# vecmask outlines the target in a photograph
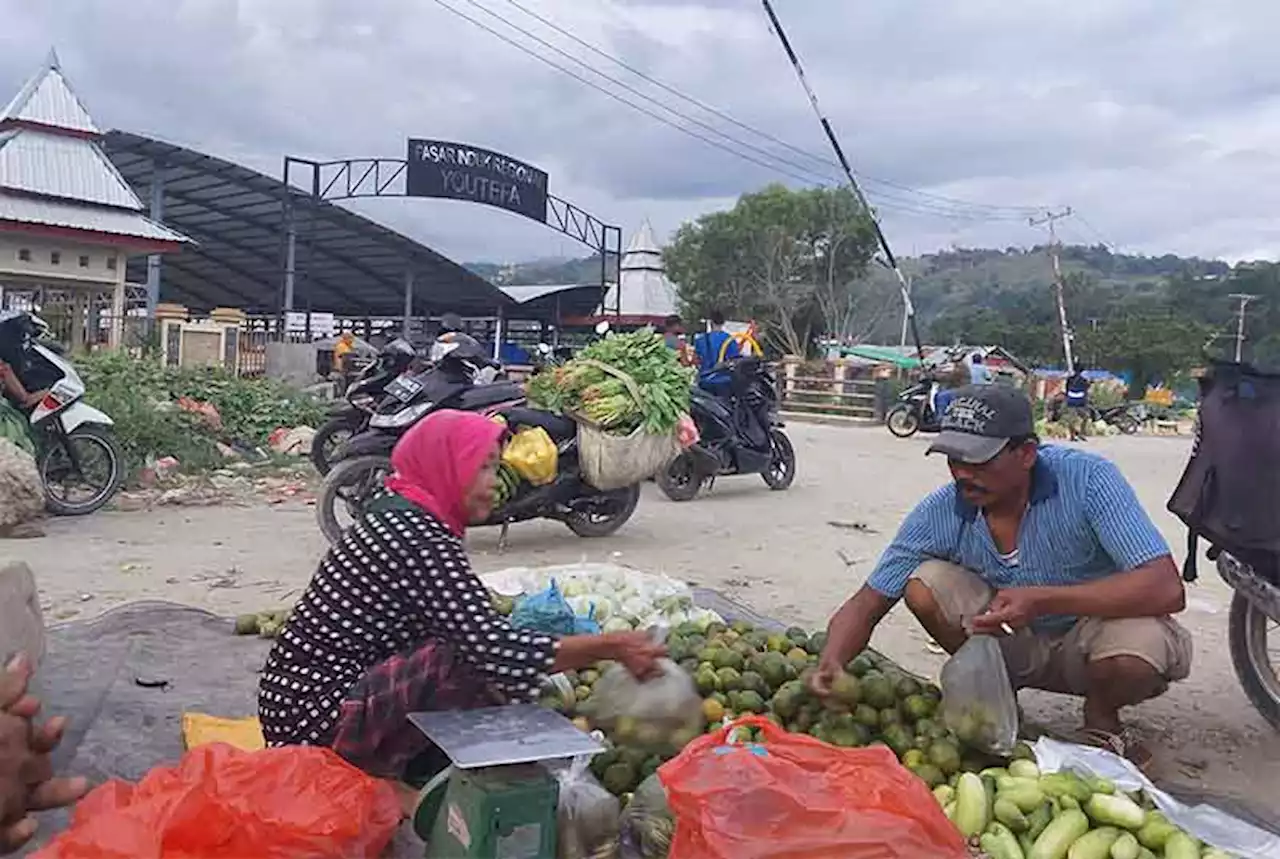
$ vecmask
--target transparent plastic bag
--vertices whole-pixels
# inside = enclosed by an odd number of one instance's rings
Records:
[[[557,762],[546,766],[555,776],[559,785],[557,816],[557,859],[618,859],[620,852],[620,801],[606,790],[590,772],[590,756],[580,756],[568,762]]]
[[[944,664],[941,674],[943,723],[965,744],[975,749],[999,756],[1009,756],[1017,743],[1018,719],[1016,695],[1012,687],[1001,647],[997,639],[988,635],[975,634]]]
[[[702,702],[692,678],[670,659],[661,659],[658,664],[658,674],[642,683],[621,665],[612,666],[597,683],[593,690],[592,699],[598,701],[594,723],[605,729],[618,744],[646,748],[681,748],[698,734],[703,721]]]
[[[621,859],[668,859],[676,825],[675,817],[669,806],[665,789],[656,773],[642,781],[635,791],[631,801],[623,812],[620,823]]]
[[[546,589],[519,599],[512,612],[510,622],[513,627],[521,629],[529,629],[551,635],[570,635],[574,633],[576,621],[575,615],[554,578]]]
[[[502,453],[501,459],[527,481],[536,486],[545,485],[555,479],[558,466],[558,453],[555,443],[543,427],[525,427],[516,432],[505,446]]]

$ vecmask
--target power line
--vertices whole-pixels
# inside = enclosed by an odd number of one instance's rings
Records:
[[[837,169],[841,166],[832,159],[790,143],[766,131],[739,120],[731,115],[688,94],[658,79],[584,39],[545,16],[527,7],[517,0],[505,0],[508,4],[598,56],[658,88],[732,125],[822,165],[824,169]],[[978,209],[1017,211],[1019,219],[1040,208],[1033,206],[1014,206],[976,202],[930,193],[899,183],[859,173],[859,177],[862,181],[894,188],[942,203]]]
[[[759,153],[770,161],[739,150],[680,124],[562,65],[442,0],[434,0],[437,5],[554,69],[656,121],[748,162],[807,184],[830,182],[835,176],[822,174],[756,146],[742,141],[708,124],[674,109],[631,86],[608,75],[528,31],[474,0],[464,0],[515,30],[560,54],[591,72],[671,114],[701,127],[745,149]],[[1011,219],[1007,216],[949,209],[929,202],[900,198],[878,191],[878,205],[887,210],[908,214],[940,217],[953,220],[987,221]],[[784,167],[771,161],[779,161]]]

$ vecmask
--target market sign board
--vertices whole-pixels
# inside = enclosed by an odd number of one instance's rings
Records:
[[[508,210],[540,222],[546,223],[548,174],[540,169],[500,153],[456,142],[410,138],[408,144],[406,196],[451,199],[480,203]]]

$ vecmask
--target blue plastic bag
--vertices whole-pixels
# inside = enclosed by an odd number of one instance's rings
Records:
[[[561,635],[570,635],[575,633],[577,619],[571,607],[566,601],[554,578],[550,585],[543,591],[523,597],[516,605],[512,613],[510,622],[513,627],[532,630],[546,634]]]
[[[596,608],[594,602],[589,605],[591,606],[586,616],[581,615],[575,616],[574,625],[574,634],[581,635],[593,635],[600,634],[602,630],[600,624],[596,621],[595,616]]]

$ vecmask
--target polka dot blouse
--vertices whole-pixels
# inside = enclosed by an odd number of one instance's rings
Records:
[[[416,649],[431,639],[446,642],[508,700],[532,700],[555,658],[556,638],[514,629],[493,610],[487,590],[472,571],[460,539],[429,514],[414,508],[373,513],[358,521],[326,555],[268,656],[259,684],[259,714],[267,744],[325,744],[337,721],[343,695],[367,670],[392,656]]]

